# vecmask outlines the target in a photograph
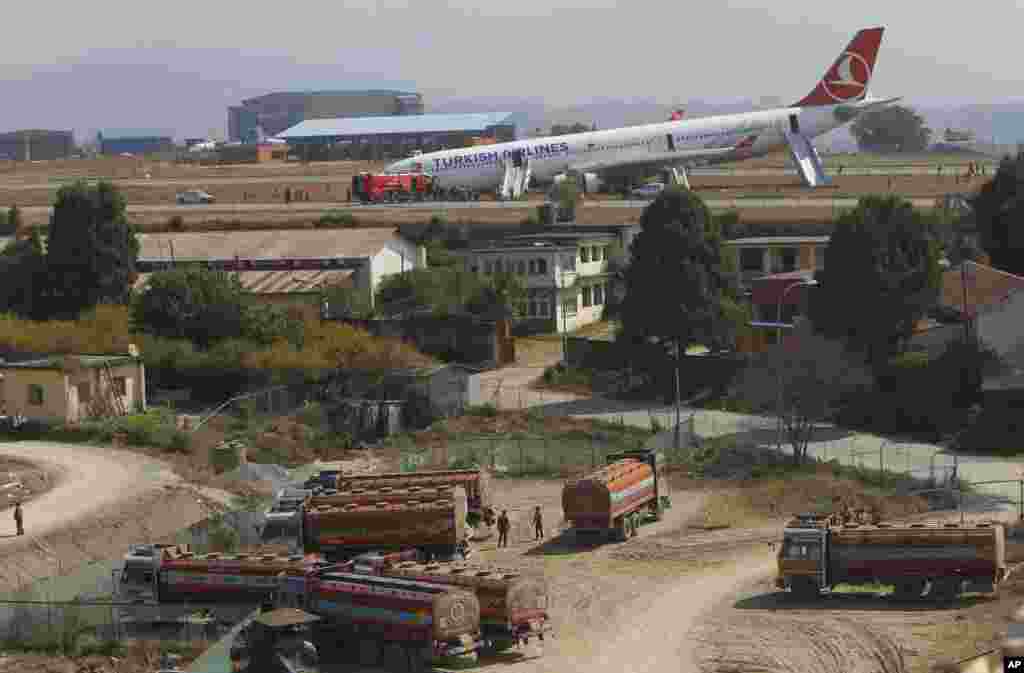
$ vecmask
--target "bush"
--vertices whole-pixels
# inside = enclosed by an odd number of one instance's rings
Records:
[[[542,375],[542,380],[545,384],[554,386],[561,385],[588,386],[592,385],[595,372],[589,368],[570,367],[566,367],[561,362],[545,369]]]
[[[487,417],[495,417],[498,413],[497,407],[492,403],[488,402],[480,405],[467,405],[465,409],[465,415]]]
[[[318,228],[335,226],[352,227],[358,226],[358,219],[352,213],[343,211],[331,210],[324,214],[316,221],[315,226]]]

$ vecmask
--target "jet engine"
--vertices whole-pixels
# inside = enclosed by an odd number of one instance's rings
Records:
[[[605,183],[596,173],[582,173],[582,179],[577,181],[583,193],[596,193],[601,190]],[[553,185],[557,186],[565,180],[569,175],[565,173],[560,173],[553,176]]]

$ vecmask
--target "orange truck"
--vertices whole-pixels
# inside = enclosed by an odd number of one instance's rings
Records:
[[[562,503],[565,518],[577,532],[598,532],[622,540],[637,534],[638,527],[648,519],[659,520],[665,509],[671,506],[662,460],[655,451],[639,450],[608,455],[608,465],[581,478],[567,482],[563,488]]]

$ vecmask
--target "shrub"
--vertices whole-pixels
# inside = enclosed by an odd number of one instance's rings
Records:
[[[488,417],[496,417],[498,412],[496,405],[489,402],[478,405],[467,405],[465,409],[465,415]]]
[[[331,210],[324,214],[314,223],[317,228],[336,226],[351,227],[358,227],[358,219],[352,213],[343,211]]]

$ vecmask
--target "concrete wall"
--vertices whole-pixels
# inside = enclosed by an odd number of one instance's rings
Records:
[[[28,369],[3,369],[3,404],[5,413],[9,415],[19,415],[35,420],[42,420],[52,422],[64,422],[67,417],[68,402],[66,377],[63,372],[56,370]],[[39,405],[29,404],[29,386],[37,385],[43,387],[43,404]]]
[[[90,401],[100,395],[109,394],[110,385],[103,370],[96,368],[86,368],[74,374],[54,369],[31,369],[9,368],[3,370],[3,400],[6,414],[20,415],[30,419],[56,423],[75,422],[88,418],[90,410]],[[124,364],[111,367],[111,377],[125,379],[125,394],[119,398],[127,413],[134,413],[136,406],[146,407],[144,364],[140,361],[133,364]],[[32,384],[43,386],[43,405],[29,404],[29,388]]]

